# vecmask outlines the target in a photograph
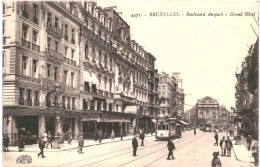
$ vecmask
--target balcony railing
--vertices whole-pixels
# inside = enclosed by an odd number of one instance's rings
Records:
[[[32,106],[32,99],[27,99],[27,104],[28,106]]]
[[[32,44],[32,50],[38,52],[40,52],[40,46],[33,43]]]
[[[56,58],[57,59],[61,61],[65,60],[64,59],[64,58],[61,53],[58,52],[54,50],[52,50],[48,48],[46,48],[46,54],[50,57]]]
[[[39,106],[40,104],[39,100],[35,100],[34,102],[34,106]]]
[[[49,22],[48,24],[47,22],[46,31],[46,32],[55,37],[56,38],[61,39],[63,36],[63,31],[57,27],[56,27]]]
[[[21,45],[26,48],[29,49],[31,49],[31,43],[28,41],[24,39],[21,39]]]
[[[72,66],[76,67],[76,61],[70,59],[66,57],[64,57],[64,63],[65,63]]]
[[[98,93],[99,95],[103,95],[103,90],[99,89],[98,88]]]
[[[24,98],[20,98],[19,101],[20,106],[21,105],[25,105],[25,101]]]

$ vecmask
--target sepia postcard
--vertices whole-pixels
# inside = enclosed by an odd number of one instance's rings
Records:
[[[251,167],[258,166],[259,153],[258,144],[259,127],[258,123],[259,41],[259,1],[218,1],[130,0],[99,0],[67,1],[60,1],[2,1],[2,120],[2,166],[7,167],[25,166],[42,167],[83,167],[87,166],[100,167],[105,166],[154,167],[165,166],[186,167]]]

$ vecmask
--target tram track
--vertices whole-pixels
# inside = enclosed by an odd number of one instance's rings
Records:
[[[131,149],[131,151],[128,151],[124,153],[103,159],[87,164],[85,164],[79,167],[91,166],[96,165],[101,162],[102,162],[116,158],[123,157],[124,155],[131,154],[132,152],[132,147],[130,147]],[[142,150],[149,148],[151,149],[152,146],[156,146],[161,144],[165,144],[168,143],[164,141],[164,142],[158,144],[152,145],[151,146],[139,149],[138,151],[139,153],[141,149]],[[181,140],[174,143],[176,144],[181,143],[183,142],[191,139],[191,138],[187,136],[185,138],[181,138],[185,140]],[[128,163],[133,162],[146,156],[149,156],[147,155],[141,157],[140,158],[136,158],[136,156],[134,160],[128,162]],[[166,148],[164,146],[164,148],[154,151],[151,153],[148,154],[153,154],[162,150]],[[127,164],[126,162],[125,164],[117,165],[119,166]],[[202,136],[199,136],[195,138],[197,138],[197,139],[201,137]]]
[[[137,158],[133,160],[123,164],[119,165],[119,167],[125,166],[136,161],[147,157],[158,152],[162,150],[166,150],[165,146],[164,148],[162,148],[158,150],[151,153],[145,155],[139,158]],[[186,144],[193,142],[199,139],[201,139],[201,137],[205,137],[205,135],[201,136],[199,136],[192,140],[191,140],[186,143],[182,144],[182,146],[177,146],[178,151],[179,150],[185,146],[186,146]],[[153,161],[143,166],[147,166],[153,163],[162,158],[167,156],[168,154],[168,150],[166,155],[165,153],[164,155],[159,157],[160,158],[156,159]],[[185,141],[188,141],[186,140],[182,140],[179,142],[175,142],[175,145],[182,143]]]
[[[59,167],[68,166],[72,166],[74,164],[80,163],[80,162],[89,160],[104,156],[110,154],[123,152],[121,151],[126,151],[128,152],[122,153],[118,155],[108,158],[97,161],[90,164],[85,164],[81,166],[86,166],[90,165],[104,161],[108,160],[109,159],[114,158],[125,155],[131,153],[132,153],[132,149],[132,147],[127,147],[125,148],[120,149],[110,152],[106,153],[93,156],[79,160],[71,162],[65,164],[59,165]],[[163,141],[158,141],[156,140],[151,142],[150,141],[150,145],[146,145],[146,147],[143,147],[137,150],[140,150],[138,151],[150,148],[154,146],[161,145],[161,144],[165,144],[167,142]],[[194,134],[189,134],[182,138],[183,139],[191,139],[188,137]],[[151,144],[152,143],[157,143],[155,144]],[[131,151],[128,151],[130,149]]]

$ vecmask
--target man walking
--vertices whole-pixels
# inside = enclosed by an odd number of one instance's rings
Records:
[[[18,146],[19,152],[23,152],[22,151],[24,148],[24,143],[25,145],[24,140],[24,139],[23,135],[20,135],[19,139],[18,137]]]
[[[141,141],[142,139],[141,146],[144,146],[144,140],[145,136],[144,133],[141,133],[140,136]]]
[[[216,132],[214,137],[216,142],[215,141],[214,146],[217,145],[218,147],[218,132]]]
[[[50,132],[51,131],[48,131],[47,136],[47,143],[46,148],[47,150],[49,143],[51,146],[52,149],[52,136]]]
[[[101,143],[102,137],[102,129],[100,129],[98,133],[99,141],[99,143]]]
[[[84,134],[80,133],[79,140],[78,139],[79,145],[79,149],[78,152],[80,153],[84,153],[82,152],[84,144],[84,140],[82,135]]]
[[[194,135],[196,135],[196,128],[194,126]]]
[[[222,150],[222,156],[226,156],[226,144],[225,137],[223,137],[223,138],[220,142],[221,152]]]
[[[69,128],[68,132],[66,134],[68,142],[68,144],[71,144],[72,139],[72,135],[71,128]]]
[[[249,136],[246,138],[246,140],[248,147],[248,151],[250,151],[252,140],[252,139],[251,135],[247,135]]]
[[[133,156],[137,156],[136,153],[138,145],[138,142],[136,138],[136,135],[134,135],[134,138],[132,140],[133,152]]]
[[[120,131],[120,135],[122,141],[123,139],[123,129],[121,127]]]
[[[39,142],[40,153],[38,154],[38,158],[41,154],[43,159],[44,158],[45,158],[43,150],[44,150],[45,145],[45,141],[44,140],[43,141],[44,137],[43,135],[41,139]]]
[[[8,136],[6,133],[3,139],[4,151],[5,153],[6,151],[9,152],[9,150],[8,145],[10,141]]]
[[[168,142],[167,146],[169,151],[167,160],[170,160],[170,156],[173,158],[171,159],[175,159],[173,156],[173,150],[176,149],[174,143],[170,140],[172,139],[168,138]]]
[[[114,135],[114,130],[112,130],[111,133],[111,140],[114,140],[115,134]]]
[[[227,157],[231,157],[231,148],[233,147],[232,142],[228,136],[226,142],[227,153]]]

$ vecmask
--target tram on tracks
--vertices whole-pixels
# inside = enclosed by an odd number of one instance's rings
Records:
[[[182,125],[178,123],[177,122],[175,119],[169,119],[165,120],[159,120],[156,124],[156,139],[159,140],[167,140],[168,138],[172,139],[181,138],[182,134]]]

